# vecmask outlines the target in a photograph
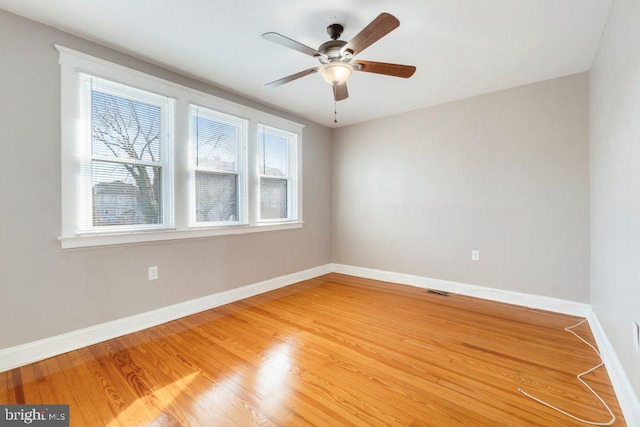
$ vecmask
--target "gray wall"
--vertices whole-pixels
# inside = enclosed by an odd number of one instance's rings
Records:
[[[592,217],[591,236],[592,243],[591,264],[591,302],[632,384],[637,396],[640,396],[640,352],[633,348],[631,321],[640,322],[640,51],[637,44],[640,39],[640,5],[637,0],[614,0],[610,16],[591,72],[591,212]]]
[[[580,74],[502,91],[338,129],[334,134],[334,219],[333,262],[449,280],[584,302],[588,302],[589,262],[589,162],[588,157],[589,75]],[[480,262],[470,261],[473,249],[481,250]]]
[[[40,24],[0,11],[0,191],[0,349],[24,343],[302,270],[331,262],[331,182],[332,178],[331,129],[273,110],[224,91],[190,79]],[[74,49],[265,111],[306,124],[303,137],[304,169],[304,228],[286,231],[93,249],[62,251],[56,238],[60,235],[60,69],[54,43]],[[159,265],[160,279],[152,282],[147,280],[147,267],[151,265]]]

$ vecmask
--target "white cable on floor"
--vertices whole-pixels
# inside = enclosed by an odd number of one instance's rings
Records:
[[[567,412],[559,408],[529,394],[520,388],[517,391],[537,402],[580,422],[591,425],[604,426],[612,425],[616,419],[615,415],[607,404],[592,388],[582,377],[590,373],[603,366],[604,364],[601,354],[595,347],[572,330],[585,322],[588,318],[585,318],[574,325],[566,327],[564,330],[572,334],[593,349],[600,359],[600,363],[592,368],[577,375],[577,379],[603,404],[606,409],[612,418],[607,422],[597,422],[585,420]],[[518,299],[523,303],[522,305],[530,309],[538,309],[527,304],[517,295],[513,295],[508,293],[489,289],[473,289],[459,293],[449,293],[449,295],[454,296],[464,295],[473,292],[487,292],[502,293]],[[565,305],[563,304],[555,304],[558,305]]]
[[[592,368],[577,375],[577,379],[601,402],[609,413],[612,418],[607,422],[597,422],[585,420],[569,413],[557,407],[543,401],[533,396],[519,388],[518,391],[528,397],[571,418],[586,424],[592,425],[605,426],[611,425],[615,422],[616,418],[608,405],[592,388],[586,381],[582,379],[582,376],[589,374],[604,365],[601,354],[595,347],[573,331],[573,328],[578,327],[588,319],[586,318],[572,326],[566,327],[565,331],[569,332],[593,349],[600,359],[600,363]]]

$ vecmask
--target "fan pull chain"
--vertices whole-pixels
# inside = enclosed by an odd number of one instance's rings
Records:
[[[334,123],[338,123],[337,120],[337,103],[338,102],[334,101]]]

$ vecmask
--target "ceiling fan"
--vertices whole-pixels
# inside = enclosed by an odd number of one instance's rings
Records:
[[[332,39],[320,45],[317,50],[275,32],[268,32],[261,35],[264,39],[301,52],[318,59],[321,65],[297,73],[265,84],[269,87],[276,87],[308,75],[319,72],[325,81],[332,85],[335,101],[340,101],[349,97],[346,82],[353,71],[367,72],[405,78],[410,78],[414,73],[417,67],[412,66],[378,62],[359,60],[352,61],[353,57],[392,31],[400,25],[399,19],[388,13],[382,13],[348,42],[339,39],[344,29],[342,25],[335,23],[328,26],[326,31]]]

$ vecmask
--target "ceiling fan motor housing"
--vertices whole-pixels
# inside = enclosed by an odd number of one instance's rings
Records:
[[[318,49],[318,51],[326,55],[329,60],[332,60],[341,58],[341,50],[344,45],[346,45],[346,42],[341,40],[331,40],[322,44]]]

